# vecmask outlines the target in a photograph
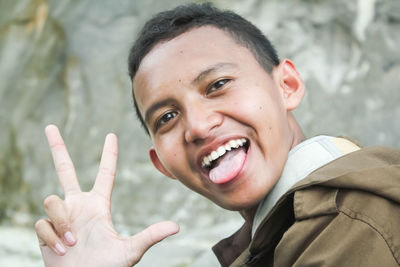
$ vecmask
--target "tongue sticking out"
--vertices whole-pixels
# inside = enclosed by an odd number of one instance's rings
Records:
[[[238,148],[240,149],[235,149],[227,153],[217,164],[214,168],[210,170],[209,175],[210,178],[213,183],[220,184],[227,182],[231,180],[238,175],[244,163],[246,157],[246,153],[244,148]]]

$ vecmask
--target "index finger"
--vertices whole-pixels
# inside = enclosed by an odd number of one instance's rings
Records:
[[[75,171],[75,169],[66,147],[60,133],[58,129],[55,125],[48,125],[45,129],[45,131],[50,148],[52,155],[57,174],[65,195],[75,192],[81,192],[80,188]]]

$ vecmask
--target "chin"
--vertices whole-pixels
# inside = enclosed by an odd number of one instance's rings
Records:
[[[221,203],[214,202],[217,204],[217,205],[225,209],[233,211],[241,211],[256,208],[262,199],[263,199],[264,195],[260,196],[261,197],[254,198],[254,194],[252,198],[244,197],[246,198],[237,198],[236,197],[234,201],[228,201]]]

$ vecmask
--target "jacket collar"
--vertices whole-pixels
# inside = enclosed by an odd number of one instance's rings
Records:
[[[276,185],[269,195],[274,194],[270,197],[261,202],[257,211],[253,226],[246,222],[236,233],[231,236],[222,240],[213,247],[214,252],[222,266],[228,266],[240,256],[243,257],[244,253],[250,244],[252,237],[252,228],[256,229],[269,217],[273,217],[274,224],[270,225],[273,234],[261,238],[265,243],[274,244],[279,240],[285,229],[287,229],[294,220],[292,212],[288,213],[288,210],[292,211],[292,204],[290,196],[297,187],[290,189],[294,184],[305,177],[318,168],[348,153],[360,149],[347,139],[324,136],[317,136],[306,141],[293,148],[288,156],[288,160],[281,176],[285,177],[283,181]],[[305,155],[308,160],[307,168],[301,168],[302,164],[297,164],[296,161],[301,161]],[[307,186],[308,182],[304,182],[301,187]]]
[[[260,202],[253,221],[252,230],[252,237],[263,219],[277,202],[279,198],[283,195],[295,184],[306,177],[315,170],[328,163],[344,155],[345,153],[337,147],[334,141],[338,139],[333,137],[321,135],[314,137],[303,142],[294,147],[289,153],[288,158],[280,178],[273,188],[264,199]]]

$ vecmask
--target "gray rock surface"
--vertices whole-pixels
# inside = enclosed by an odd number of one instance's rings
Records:
[[[201,197],[191,193],[181,185],[158,174],[147,159],[147,152],[150,142],[136,120],[132,104],[126,61],[128,50],[145,19],[157,12],[188,1],[123,0],[113,1],[97,0],[65,1],[25,0],[1,0],[0,5],[0,220],[2,232],[11,237],[5,244],[0,243],[1,266],[15,266],[15,260],[19,258],[23,266],[37,266],[38,249],[30,254],[18,249],[19,243],[8,244],[13,239],[35,241],[32,224],[43,214],[42,203],[45,196],[54,193],[61,194],[43,132],[45,125],[55,123],[61,128],[83,188],[88,190],[93,183],[105,135],[110,131],[119,135],[120,155],[118,174],[113,196],[113,219],[118,230],[124,234],[131,234],[154,222],[165,219],[174,220],[181,224],[182,233],[163,244],[157,245],[138,266],[213,266],[215,262],[208,249],[218,238],[228,234],[242,222],[236,214],[219,209]],[[274,43],[282,58],[291,58],[302,74],[308,90],[302,105],[296,112],[307,136],[322,134],[351,136],[364,145],[380,144],[400,147],[400,87],[400,2],[396,0],[321,1],[317,0],[219,0],[214,2],[217,6],[237,11],[262,29]],[[12,247],[13,254],[7,253],[8,246]]]

